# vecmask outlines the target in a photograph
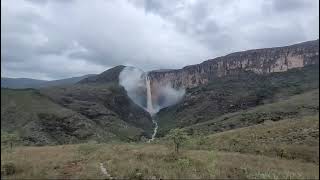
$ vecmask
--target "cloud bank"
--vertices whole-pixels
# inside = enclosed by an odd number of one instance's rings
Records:
[[[1,76],[14,77],[24,77],[50,80],[101,72],[116,65],[123,65],[140,67],[145,71],[159,69],[180,68],[186,65],[199,63],[207,59],[242,50],[286,45],[319,38],[319,1],[315,0],[222,0],[119,0],[93,0],[89,1],[75,0],[2,0],[1,5]]]

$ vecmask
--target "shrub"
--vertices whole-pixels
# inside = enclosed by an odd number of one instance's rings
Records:
[[[184,158],[182,159],[178,159],[177,163],[179,168],[184,169],[188,168],[191,164],[189,159]]]
[[[5,163],[4,165],[3,163],[1,170],[1,174],[6,175],[12,175],[16,172],[16,168],[14,164],[12,163]]]
[[[1,132],[1,143],[7,146],[8,145],[10,145],[10,149],[12,149],[13,145],[14,144],[20,142],[20,139],[18,135],[16,134],[11,133]]]
[[[175,146],[175,152],[178,153],[179,153],[179,149],[182,143],[186,141],[188,138],[187,134],[186,133],[186,132],[181,129],[174,129],[170,131],[168,136],[173,142]]]
[[[131,179],[137,180],[141,180],[144,179],[143,175],[140,169],[139,168],[135,168],[135,170],[130,173],[128,178]]]

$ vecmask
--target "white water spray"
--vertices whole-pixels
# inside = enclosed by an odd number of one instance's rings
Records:
[[[152,100],[152,95],[151,91],[150,80],[147,74],[145,80],[146,80],[147,96],[147,110],[150,114],[152,117],[153,124],[155,125],[154,131],[151,138],[148,142],[149,142],[153,141],[156,135],[158,127],[158,125],[153,116],[155,113],[155,111],[153,107]]]
[[[173,88],[170,83],[155,87],[157,91],[152,93],[151,84],[151,80],[147,73],[143,72],[141,69],[133,67],[125,67],[121,72],[119,76],[119,84],[124,87],[128,95],[133,102],[143,108],[151,115],[154,126],[153,133],[149,142],[154,140],[158,129],[158,125],[154,118],[154,116],[157,112],[163,108],[173,105],[180,101],[183,97],[185,93],[185,89],[182,88],[178,89]]]

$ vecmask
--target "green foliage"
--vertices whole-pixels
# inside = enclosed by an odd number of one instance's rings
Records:
[[[186,130],[191,129],[196,134],[212,134],[212,133],[224,131],[263,123],[272,122],[288,119],[296,118],[300,118],[306,116],[313,116],[319,112],[319,89],[293,96],[284,100],[257,106],[248,110],[240,111],[233,113],[229,113],[219,117],[209,120],[205,122],[196,124],[186,128]]]
[[[190,167],[191,163],[189,159],[185,158],[180,158],[182,159],[178,159],[177,162],[178,167],[182,169],[188,169],[186,168]]]
[[[182,143],[186,141],[188,138],[187,134],[184,130],[180,129],[174,129],[170,131],[168,135],[169,139],[171,139],[173,142],[175,146],[175,152],[178,153],[179,153],[179,149]]]
[[[10,163],[5,163],[1,165],[1,175],[11,175],[15,174],[16,170],[16,167],[13,163],[9,162]]]
[[[1,132],[1,144],[2,144],[6,146],[10,146],[10,149],[12,149],[13,145],[19,143],[20,141],[20,139],[18,135],[13,133]]]
[[[114,84],[110,83],[101,85],[91,84],[89,85],[85,84],[62,87],[52,87],[39,90],[41,91],[29,90],[23,90],[1,89],[1,130],[8,132],[16,132],[25,138],[22,144],[34,145],[57,144],[80,143],[87,142],[91,140],[99,142],[122,141],[139,141],[141,136],[147,136],[146,130],[152,134],[152,122],[147,119],[147,113],[142,109],[136,107],[126,96],[124,89]],[[130,112],[133,116],[127,116]]]
[[[270,103],[284,100],[296,95],[320,88],[319,87],[319,65],[313,65],[300,68],[292,69],[286,72],[277,73],[273,73],[265,75],[260,75],[250,72],[243,72],[236,75],[232,75],[218,78],[214,78],[207,84],[193,88],[187,89],[185,97],[181,102],[177,104],[164,109],[159,112],[156,117],[159,127],[158,132],[158,136],[163,136],[172,129],[179,127],[185,127],[214,120],[228,114],[245,110]],[[261,123],[263,116],[272,120],[280,120],[288,116],[295,116],[295,114],[288,114],[286,108],[280,108],[277,113],[269,114],[260,113],[249,115],[250,120],[245,120],[249,125]],[[239,128],[239,121],[226,124],[219,128],[216,124],[205,124],[211,128],[209,132]],[[308,102],[317,102],[313,100]],[[277,111],[276,107],[273,111]],[[175,121],[171,120],[174,117]]]
[[[259,172],[253,172],[248,169],[245,169],[246,177],[246,178],[251,179],[304,179],[302,175],[299,173],[287,171],[281,173],[269,171],[265,172],[257,171]]]
[[[141,180],[144,179],[143,176],[143,174],[139,168],[135,168],[134,170],[129,173],[128,178],[129,179],[137,180]]]
[[[290,160],[299,159],[308,162],[319,163],[319,114],[311,116],[305,116],[294,119],[286,119],[274,122],[273,121],[252,126],[213,134],[205,136],[192,136],[185,145],[184,147],[188,149],[201,150],[211,150],[213,149],[221,151],[237,152],[249,154],[256,154]]]

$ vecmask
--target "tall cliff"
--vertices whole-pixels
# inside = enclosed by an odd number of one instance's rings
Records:
[[[225,56],[219,57],[205,61],[200,64],[187,66],[181,69],[164,71],[153,71],[149,73],[151,81],[152,91],[156,94],[157,87],[169,84],[175,88],[190,88],[195,87],[201,84],[205,84],[216,77],[220,77],[238,73],[241,71],[252,71],[258,74],[266,74],[274,72],[281,72],[289,70],[289,69],[303,67],[309,64],[319,64],[319,38],[318,40],[310,41],[288,46],[271,48],[259,49],[251,50],[229,54]]]

